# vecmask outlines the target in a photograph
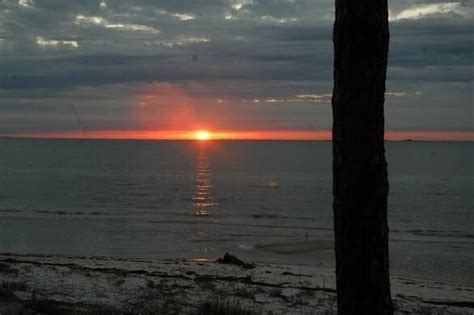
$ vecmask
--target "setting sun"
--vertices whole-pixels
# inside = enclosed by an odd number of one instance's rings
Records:
[[[211,134],[208,131],[204,130],[200,130],[195,132],[195,138],[198,140],[209,140],[211,138]]]

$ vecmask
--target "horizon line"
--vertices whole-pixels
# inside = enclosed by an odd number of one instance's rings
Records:
[[[196,139],[153,139],[131,138],[93,138],[51,137],[28,137],[8,136],[0,135],[0,140],[4,139],[13,140],[57,140],[64,141],[62,140],[79,141],[138,141],[161,142],[203,142]],[[204,142],[267,142],[273,141],[276,142],[332,142],[333,139],[211,139]],[[414,139],[409,138],[405,139],[384,139],[385,142],[474,142],[472,139]]]
[[[0,138],[8,138],[19,139],[23,138],[34,139],[62,139],[91,140],[139,140],[172,141],[192,141],[196,140],[196,130],[189,131],[165,130],[158,131],[154,130],[94,130],[78,131],[75,130],[71,131],[35,132],[0,134]],[[206,141],[259,141],[332,141],[332,134],[331,130],[325,129],[320,130],[264,130],[242,131],[213,131],[209,130],[210,139]],[[474,141],[474,132],[468,131],[426,130],[386,130],[384,139],[388,141]]]

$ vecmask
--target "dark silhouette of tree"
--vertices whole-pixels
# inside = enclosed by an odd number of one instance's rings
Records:
[[[384,144],[384,99],[389,37],[387,0],[336,0],[336,17],[333,36],[334,48],[334,86],[332,103],[333,109],[333,204],[335,229],[338,308],[339,314],[393,314],[393,308],[390,294],[388,240],[387,207],[388,183]]]

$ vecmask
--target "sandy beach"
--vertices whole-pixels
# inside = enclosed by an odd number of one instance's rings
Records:
[[[334,270],[322,266],[294,265],[277,265],[258,263],[252,269],[206,260],[153,260],[37,255],[24,255],[4,253],[0,255],[0,280],[2,284],[0,303],[0,314],[74,313],[153,314],[197,314],[204,303],[219,303],[260,314],[334,314],[336,309],[335,281]],[[429,281],[392,276],[392,292],[397,314],[474,314],[474,305],[472,298],[474,286]]]

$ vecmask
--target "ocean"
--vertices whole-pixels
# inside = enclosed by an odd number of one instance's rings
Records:
[[[323,246],[317,250],[289,254],[265,250],[265,245],[304,242],[328,244],[332,239],[331,142],[302,141],[155,141],[76,140],[0,139],[0,252],[122,257],[214,259],[229,251],[241,258],[258,262],[334,266],[334,253]],[[389,209],[391,272],[400,276],[474,284],[473,142],[386,142],[390,186]]]

